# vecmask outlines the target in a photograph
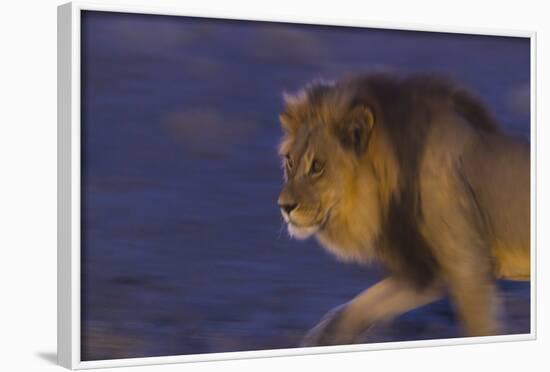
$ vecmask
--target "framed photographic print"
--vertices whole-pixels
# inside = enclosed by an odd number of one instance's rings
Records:
[[[535,339],[535,103],[535,33],[403,26],[332,20],[264,17],[242,19],[224,14],[202,14],[175,8],[150,8],[74,2],[58,7],[58,354],[60,365],[74,369],[396,348]]]

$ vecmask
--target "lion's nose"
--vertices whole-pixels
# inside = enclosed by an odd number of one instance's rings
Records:
[[[279,207],[288,214],[289,214],[299,205],[296,203],[292,204],[279,204]]]

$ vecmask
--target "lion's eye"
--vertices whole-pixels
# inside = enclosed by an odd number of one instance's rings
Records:
[[[324,164],[320,161],[316,159],[314,159],[311,165],[310,170],[310,174],[314,176],[318,176],[319,175],[323,172],[324,168]]]
[[[288,169],[288,170],[292,170],[293,166],[293,162],[290,156],[287,154],[286,156],[285,154],[285,159],[286,165]]]

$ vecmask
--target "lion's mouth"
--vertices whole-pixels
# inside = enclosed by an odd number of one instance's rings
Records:
[[[283,212],[283,217],[287,225],[287,229],[291,237],[301,240],[307,239],[309,237],[317,233],[325,228],[330,217],[331,212],[332,208],[328,208],[330,209],[320,217],[313,220],[317,222],[309,224],[301,224],[294,221],[291,217],[284,213]]]
[[[299,240],[304,240],[310,237],[319,231],[320,226],[318,225],[306,226],[301,226],[295,225],[291,222],[290,221],[287,225],[287,229],[290,236]]]

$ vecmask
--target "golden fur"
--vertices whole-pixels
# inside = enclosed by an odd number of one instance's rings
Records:
[[[290,235],[302,239],[314,235],[322,246],[343,260],[364,263],[374,260],[383,264],[390,274],[390,284],[382,285],[389,298],[402,299],[402,311],[450,292],[468,335],[494,334],[499,332],[494,316],[496,292],[493,282],[494,276],[525,280],[529,278],[530,245],[529,204],[529,145],[502,133],[486,109],[468,92],[442,79],[429,76],[398,77],[380,74],[370,74],[332,83],[314,82],[295,95],[285,95],[285,109],[280,118],[284,133],[279,149],[285,172],[285,182],[278,201]],[[367,291],[328,317],[308,335],[306,344],[351,342],[365,327],[383,316],[365,321],[368,311],[356,304],[372,302]]]

